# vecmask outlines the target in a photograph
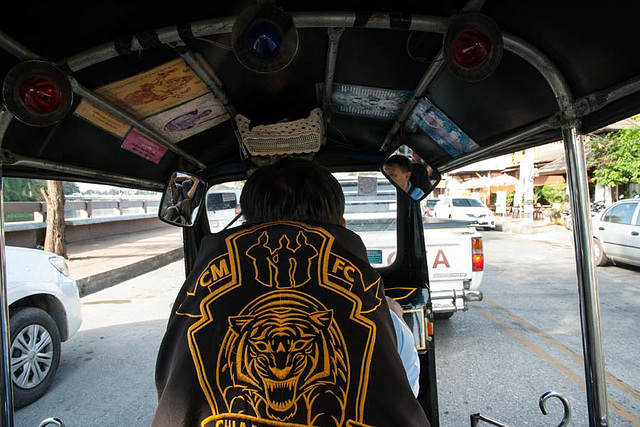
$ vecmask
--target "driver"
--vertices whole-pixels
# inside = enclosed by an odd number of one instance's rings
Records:
[[[413,172],[413,166],[410,160],[405,156],[397,154],[388,158],[383,167],[386,174],[407,194],[415,200],[417,200],[424,196],[424,191],[418,187],[413,185],[410,180]]]
[[[428,420],[414,394],[398,350],[399,337],[413,346],[413,338],[397,332],[380,277],[368,262],[364,245],[358,236],[344,227],[344,196],[339,184],[329,172],[313,161],[287,158],[256,170],[248,179],[240,198],[247,224],[206,237],[202,241],[195,265],[177,297],[159,353],[156,368],[158,403],[152,426],[282,426],[429,426]]]

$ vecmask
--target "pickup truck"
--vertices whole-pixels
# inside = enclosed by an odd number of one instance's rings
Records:
[[[480,290],[484,267],[484,260],[482,235],[470,221],[423,217],[423,225],[427,256],[432,305],[435,318],[448,318],[458,311],[467,311],[469,301],[481,301],[483,296]],[[358,234],[363,240],[368,251],[370,263],[375,267],[385,267],[393,263],[396,253],[396,189],[383,178],[378,177],[376,194],[366,195],[359,191],[357,179],[351,174],[338,177],[345,195],[345,217],[347,227]]]
[[[423,217],[423,224],[427,256],[432,304],[434,315],[438,318],[448,318],[458,311],[468,310],[467,301],[482,301],[482,292],[479,290],[483,275],[484,263],[482,236],[470,221]],[[381,173],[337,173],[336,177],[340,183],[345,196],[345,214],[346,226],[361,237],[368,251],[370,263],[377,268],[385,267],[391,265],[395,259],[397,244],[396,220],[397,208],[396,189]],[[207,210],[212,232],[220,231],[239,211],[231,208],[236,202],[221,210],[213,201],[213,196],[222,192],[238,201],[242,183],[236,182],[233,190],[223,186],[217,186],[209,190],[207,198]],[[232,226],[240,225],[243,220],[238,220]],[[368,186],[363,184],[363,179],[368,181]],[[368,187],[370,192],[363,191]]]

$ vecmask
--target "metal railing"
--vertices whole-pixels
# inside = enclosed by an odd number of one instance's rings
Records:
[[[101,200],[70,200],[65,203],[65,216],[68,218],[89,218],[111,216],[122,216],[132,213],[138,213],[142,214],[153,213],[158,209],[160,198],[154,199],[141,199],[129,200],[125,199]],[[5,214],[33,214],[33,218],[32,222],[42,222],[46,221],[47,206],[45,202],[32,201],[34,202],[4,202]]]

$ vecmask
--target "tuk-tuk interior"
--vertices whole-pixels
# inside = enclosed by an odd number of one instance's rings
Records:
[[[19,2],[0,18],[0,65],[4,81],[0,128],[2,175],[97,183],[161,191],[174,170],[194,174],[210,185],[244,179],[254,169],[284,154],[311,158],[333,172],[378,171],[386,158],[400,145],[406,145],[441,173],[484,159],[563,139],[568,167],[572,206],[576,216],[574,230],[590,425],[609,425],[599,321],[598,290],[593,264],[582,134],[640,112],[640,58],[635,53],[634,16],[615,4],[493,1],[455,1],[429,2],[329,2],[241,2],[194,4],[182,8],[91,2],[76,10],[69,5]],[[394,265],[381,271],[385,284],[406,283],[428,290],[424,245],[419,204],[402,195],[398,196],[398,259]],[[433,351],[424,353],[420,400],[433,426],[439,423]],[[202,218],[184,232],[185,265],[190,271],[202,237],[211,231]],[[2,425],[12,425],[10,388],[5,383]],[[429,111],[438,124],[445,123],[448,133],[439,137],[429,125]],[[6,305],[3,309],[4,368],[8,367]],[[276,147],[250,146],[249,140],[276,142]],[[284,129],[294,121],[299,128]]]

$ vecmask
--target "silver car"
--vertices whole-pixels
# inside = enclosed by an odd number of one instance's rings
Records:
[[[593,221],[595,259],[598,266],[606,265],[611,261],[640,266],[640,199],[632,199],[630,200],[623,200],[615,203],[605,210]]]

